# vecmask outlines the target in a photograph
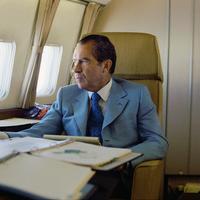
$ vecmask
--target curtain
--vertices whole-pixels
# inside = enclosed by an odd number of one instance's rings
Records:
[[[84,14],[82,27],[80,33],[80,38],[85,34],[89,33],[90,31],[91,33],[94,26],[94,24],[97,18],[100,11],[103,6],[102,4],[92,2],[88,4],[86,8],[85,14]],[[73,77],[72,73],[69,73],[68,83],[66,84],[70,84],[75,83],[74,77]],[[70,68],[70,72],[71,70],[72,72],[73,64],[71,64]]]
[[[36,97],[36,91],[38,78],[40,67],[40,65],[42,54],[43,49],[47,39],[58,5],[60,0],[39,0],[38,5],[35,21],[32,43],[31,45],[32,47],[30,55],[28,61],[28,66],[27,70],[22,87],[22,89],[20,97],[20,107],[24,108],[28,108],[34,105]]]
[[[100,11],[102,7],[102,5],[97,3],[92,2],[88,4],[84,15],[82,28],[81,30],[80,37],[84,36],[83,35],[88,33],[92,31],[94,24]]]

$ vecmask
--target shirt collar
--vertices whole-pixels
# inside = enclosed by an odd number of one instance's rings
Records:
[[[109,82],[102,88],[97,92],[100,96],[101,96],[102,100],[106,102],[110,93],[111,85],[112,87],[112,77]],[[91,97],[93,93],[94,92],[89,91],[88,92],[89,98],[91,98]]]

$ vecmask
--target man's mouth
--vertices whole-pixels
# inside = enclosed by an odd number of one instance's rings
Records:
[[[79,81],[84,79],[83,75],[77,74],[75,74],[75,80]]]

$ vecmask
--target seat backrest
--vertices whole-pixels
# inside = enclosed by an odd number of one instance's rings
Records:
[[[153,35],[145,33],[125,32],[103,32],[99,33],[108,37],[114,45],[116,49],[117,56],[117,60],[115,72],[115,76],[126,79],[131,81],[138,82],[145,84],[148,88],[151,94],[152,99],[156,106],[158,114],[161,121],[162,111],[162,87],[163,77],[159,52],[156,37]]]
[[[150,34],[144,33],[135,33],[131,32],[127,33],[117,32],[105,32],[100,34],[107,36],[115,46],[117,55],[117,61],[116,65],[115,76],[126,79],[130,81],[142,83],[147,86],[150,92],[153,101],[157,108],[157,110],[161,123],[162,121],[162,93],[163,95],[162,87],[163,77],[159,52],[156,37]],[[164,161],[160,160],[156,160],[152,161],[147,161],[140,164],[135,168],[133,178],[132,195],[131,200],[143,200],[152,199],[157,200],[161,198],[163,174],[164,170]]]

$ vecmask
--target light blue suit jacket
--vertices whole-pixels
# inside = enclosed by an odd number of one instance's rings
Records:
[[[143,153],[144,155],[135,161],[135,164],[145,160],[157,159],[162,158],[165,156],[168,146],[167,140],[162,134],[157,115],[155,106],[152,101],[149,92],[145,86],[120,79],[113,79],[111,90],[105,109],[104,120],[102,130],[103,146],[130,148],[134,151]],[[57,99],[52,105],[50,110],[42,120],[31,128],[20,132],[8,132],[9,136],[12,137],[20,136],[21,137],[26,136],[41,137],[45,134],[59,134],[64,131],[68,135],[75,135],[82,136],[86,135],[87,120],[89,107],[88,91],[78,88],[77,84],[62,87],[58,93]]]

